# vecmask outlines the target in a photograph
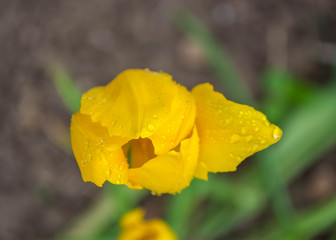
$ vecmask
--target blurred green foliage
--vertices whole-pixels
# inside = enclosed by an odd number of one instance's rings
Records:
[[[280,142],[253,157],[258,159],[253,166],[243,172],[239,172],[238,177],[233,178],[232,174],[210,174],[208,183],[195,179],[189,187],[176,196],[165,196],[167,200],[165,207],[165,218],[181,239],[218,239],[236,233],[241,225],[261,215],[268,206],[272,206],[273,212],[265,221],[259,221],[257,227],[250,232],[240,233],[238,239],[310,239],[326,230],[336,226],[336,196],[332,197],[324,203],[320,203],[307,209],[295,209],[292,205],[287,189],[288,185],[329,151],[336,146],[336,126],[334,122],[336,118],[336,78],[331,80],[329,85],[322,88],[310,85],[288,72],[274,68],[270,68],[264,73],[262,89],[265,98],[258,104],[271,121],[277,124],[283,129],[284,135]],[[148,195],[148,191],[133,191],[121,186],[112,186],[106,183],[101,198],[96,201],[90,210],[79,217],[56,239],[115,239],[119,231],[118,224],[119,217],[128,210],[138,205],[140,201]],[[190,12],[183,11],[178,14],[176,22],[180,29],[189,37],[199,45],[214,73],[225,87],[231,94],[231,98],[239,102],[253,104],[252,96],[234,68],[228,57],[206,27]],[[80,98],[80,92],[73,81],[65,71],[59,68],[51,71],[51,76],[58,91],[69,111],[74,112],[79,108]]]

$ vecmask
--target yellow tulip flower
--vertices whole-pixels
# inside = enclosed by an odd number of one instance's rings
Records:
[[[207,180],[208,172],[222,172],[235,171],[239,163],[252,154],[266,148],[280,139],[282,132],[279,128],[268,121],[264,114],[247,105],[242,105],[228,100],[220,93],[213,90],[213,86],[208,83],[197,85],[190,93],[185,87],[174,82],[169,74],[137,69],[131,69],[123,72],[107,85],[94,88],[82,95],[80,110],[72,116],[71,127],[71,141],[74,154],[77,161],[84,181],[90,181],[101,187],[106,180],[114,184],[124,184],[133,189],[148,189],[158,194],[179,192],[188,186],[194,177]]]
[[[143,209],[135,209],[125,214],[122,218],[120,222],[121,227],[122,231],[117,240],[177,240],[176,236],[170,228],[163,220],[157,219],[152,219],[147,221],[143,220],[144,214]]]

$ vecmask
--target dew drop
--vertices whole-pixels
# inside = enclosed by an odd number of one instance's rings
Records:
[[[106,171],[106,175],[109,176],[111,175],[111,170],[109,169],[107,170]]]
[[[147,127],[147,128],[149,131],[153,131],[155,128],[156,127],[152,124],[149,124]]]
[[[240,140],[240,136],[236,134],[235,134],[231,136],[231,141],[229,142],[234,143],[235,143],[239,141]]]
[[[261,140],[260,142],[261,144],[265,144],[267,142],[265,140]]]
[[[243,120],[239,120],[241,121],[238,123],[242,125],[244,123]]]
[[[153,117],[154,119],[158,119],[158,116],[154,114]]]
[[[246,142],[251,142],[253,138],[253,137],[254,136],[250,135],[246,137]]]
[[[273,137],[274,139],[278,139],[282,136],[282,132],[280,128],[276,126],[273,131]]]
[[[246,127],[243,127],[241,131],[243,133],[241,134],[246,134],[248,130]]]
[[[166,140],[168,138],[164,135],[162,135],[162,138]]]
[[[122,171],[124,169],[123,166],[121,166],[118,168]]]
[[[121,182],[118,178],[116,181],[117,184],[121,184]]]
[[[255,132],[258,132],[260,130],[257,126],[255,129]]]

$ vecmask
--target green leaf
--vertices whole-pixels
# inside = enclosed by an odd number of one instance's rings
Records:
[[[72,113],[73,113],[77,112],[80,107],[81,91],[70,76],[63,68],[54,66],[49,69],[49,74],[51,77],[53,81],[54,85],[58,92],[61,98],[68,110]]]

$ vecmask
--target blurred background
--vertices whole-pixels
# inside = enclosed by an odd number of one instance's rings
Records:
[[[0,233],[0,239],[115,239],[119,232],[118,219],[124,212],[137,206],[143,206],[149,218],[158,217],[165,219],[181,239],[336,239],[336,77],[335,72],[336,4],[333,0],[305,1],[296,0],[280,1],[256,0],[184,0],[156,1],[102,0],[93,1],[60,0],[56,1],[36,0],[27,1],[13,0],[0,0]],[[146,68],[171,74],[174,80],[190,88],[202,82],[210,82],[229,99],[251,105],[265,113],[269,119],[283,129],[284,135],[279,143],[243,162],[234,173],[211,174],[208,182],[194,180],[189,188],[175,196],[151,196],[148,191],[130,191],[125,187],[106,184],[101,189],[90,183],[84,183],[70,147],[69,128],[71,115],[78,107],[80,94],[97,85],[105,85],[122,71],[131,68]]]

